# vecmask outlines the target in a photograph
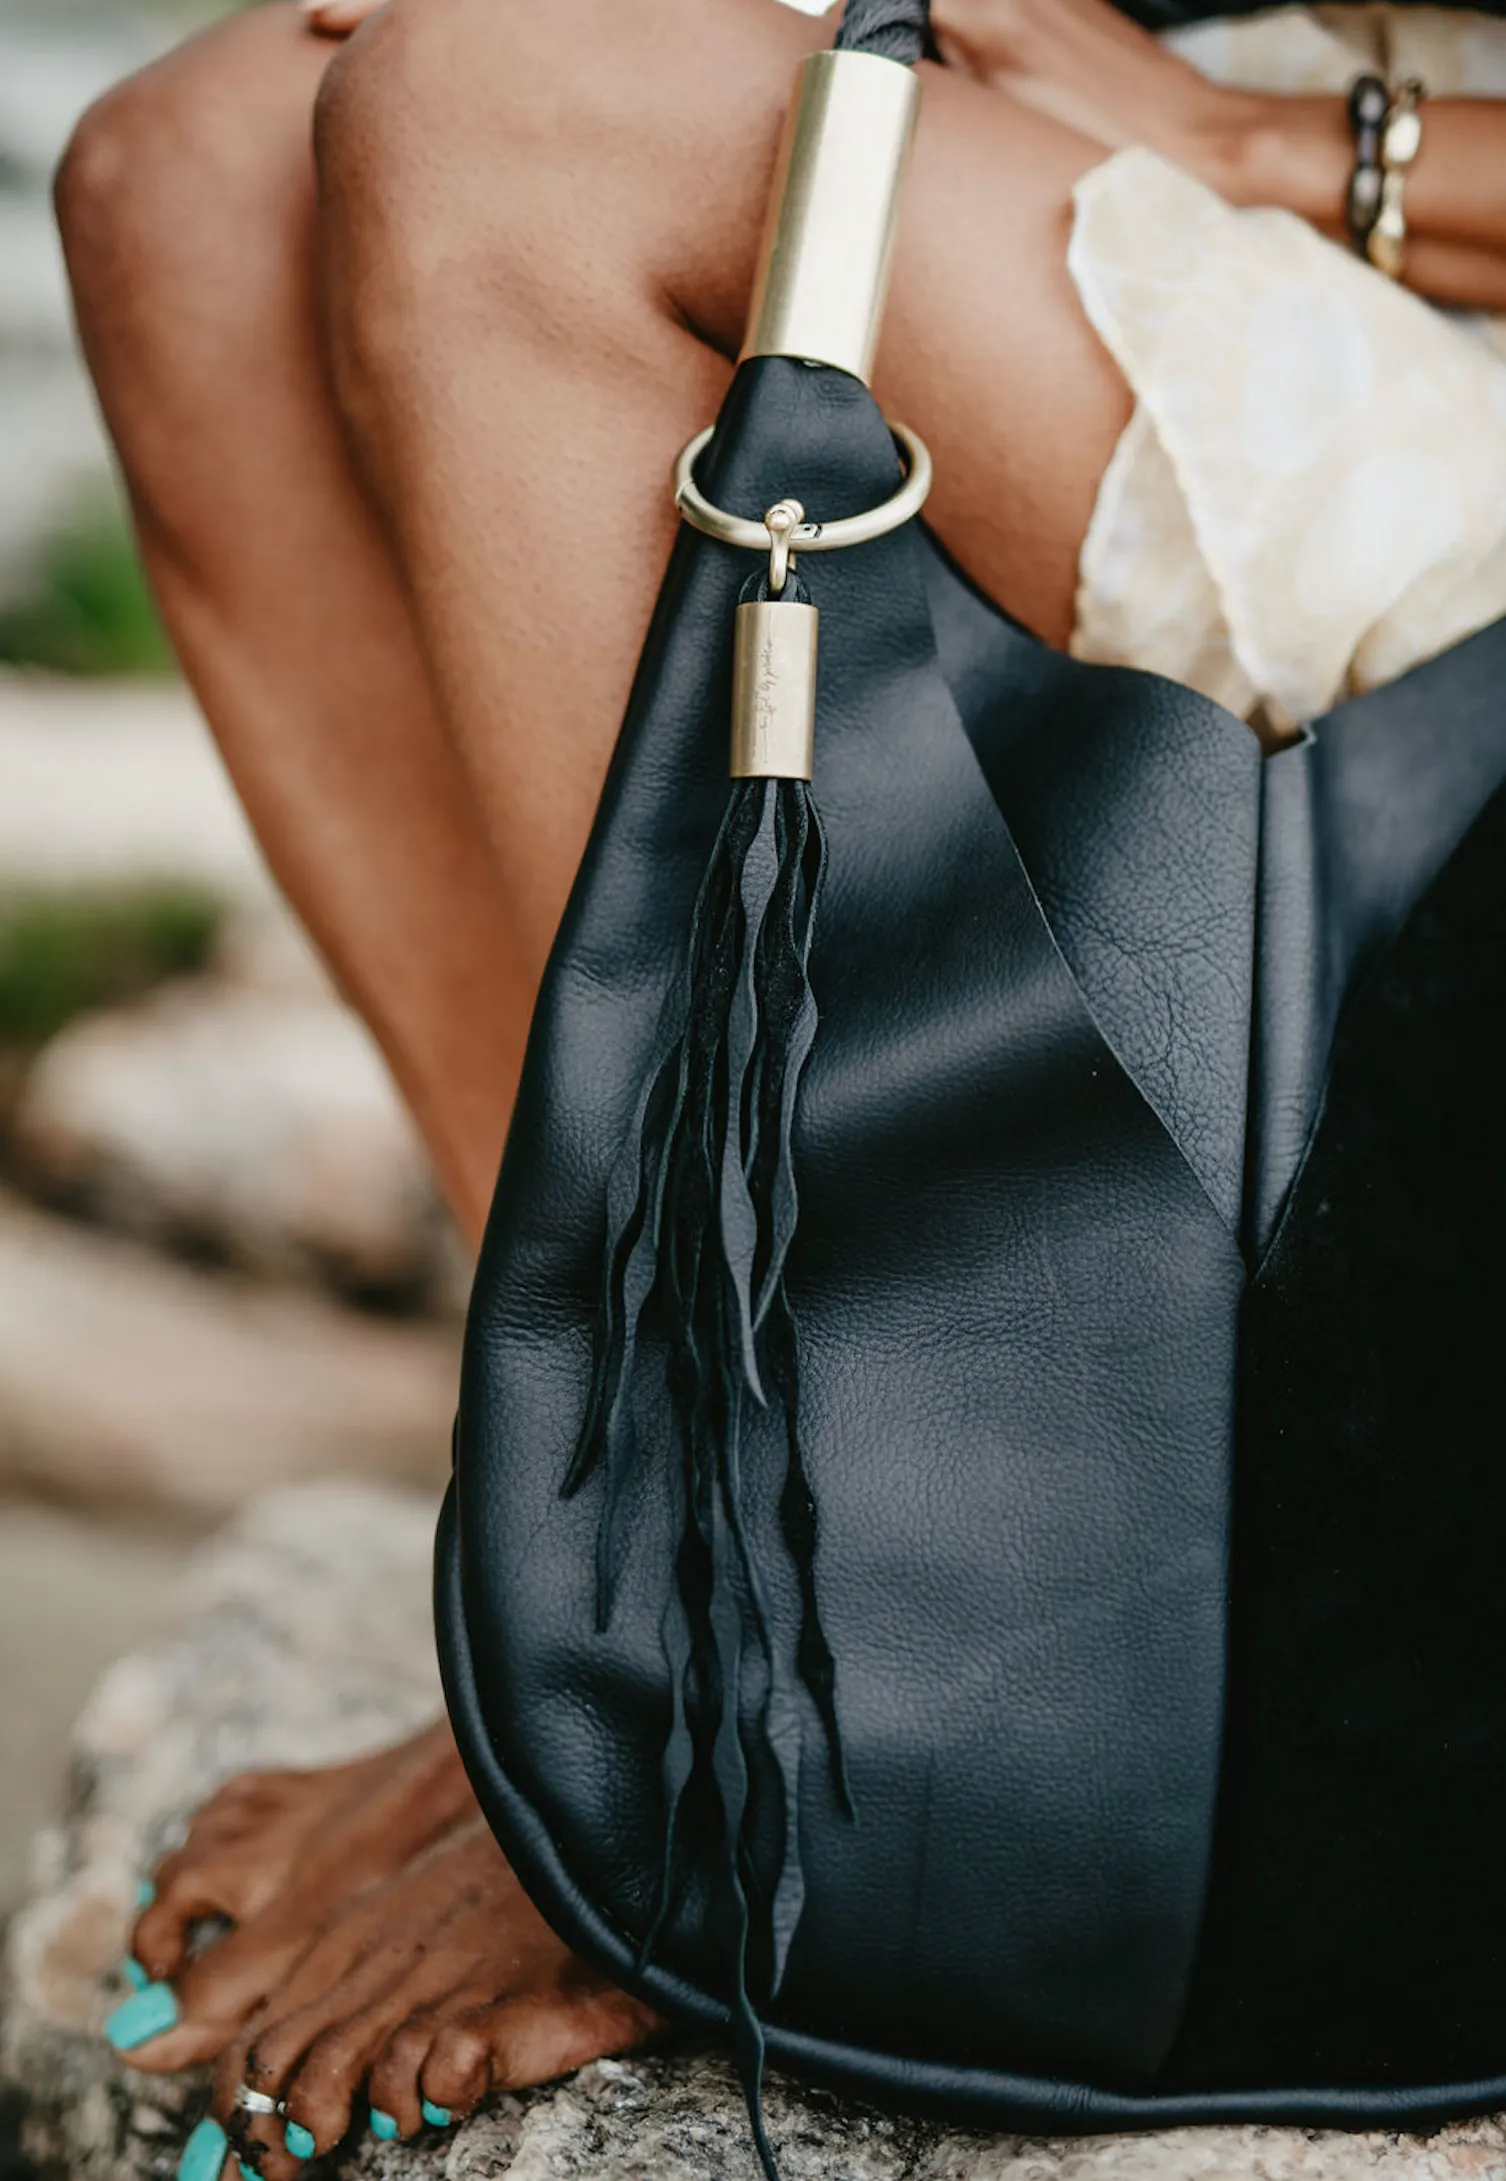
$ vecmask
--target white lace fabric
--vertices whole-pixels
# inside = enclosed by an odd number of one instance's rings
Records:
[[[1241,716],[1287,729],[1392,678],[1506,613],[1506,331],[1499,322],[1442,312],[1393,284],[1290,213],[1238,209],[1145,148],[1118,152],[1080,181],[1068,263],[1088,316],[1136,395],[1135,411],[1104,476],[1081,556],[1073,655],[1152,669],[1201,690]],[[1351,5],[1280,11],[1177,33],[1175,45],[1208,74],[1255,89],[1343,92],[1361,69],[1422,76],[1435,96],[1506,93],[1506,24],[1451,10]]]

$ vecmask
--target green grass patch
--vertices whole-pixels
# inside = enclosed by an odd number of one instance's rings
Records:
[[[203,969],[209,958],[222,915],[221,904],[205,890],[158,883],[121,892],[64,895],[0,894],[0,1047],[35,1049],[81,1013],[137,996],[169,978]]]
[[[149,593],[126,518],[117,501],[92,500],[58,528],[42,546],[31,581],[15,599],[0,602],[0,664],[36,667],[79,676],[161,675],[173,670],[172,656]]]

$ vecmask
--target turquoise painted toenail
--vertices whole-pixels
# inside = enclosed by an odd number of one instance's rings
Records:
[[[392,2140],[398,2136],[398,2125],[395,2118],[382,2110],[372,2107],[370,2111],[370,2126],[372,2134],[381,2140]]]
[[[156,1892],[154,1883],[148,1877],[138,1881],[135,1898],[137,1910],[144,1910],[155,1902]]]
[[[424,2099],[421,2105],[421,2109],[424,2120],[428,2125],[437,2128],[445,2128],[451,2125],[452,2117],[450,2109]]]
[[[314,2155],[316,2147],[314,2135],[303,2126],[293,2121],[286,2123],[284,2137],[285,2147],[291,2156],[300,2161],[305,2161]]]
[[[171,2029],[178,2022],[178,2007],[175,1995],[169,1985],[150,1982],[116,2008],[105,2023],[105,2036],[113,2048],[122,2052],[129,2051]]]
[[[177,2181],[218,2181],[227,2151],[227,2140],[224,2129],[211,2118],[204,2118],[189,2137],[177,2169]]]
[[[133,1957],[127,1957],[122,1966],[122,1975],[135,1992],[144,1991],[151,1983],[151,1978],[141,1963]]]

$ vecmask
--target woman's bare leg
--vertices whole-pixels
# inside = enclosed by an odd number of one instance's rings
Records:
[[[757,0],[566,0],[544,8],[486,0],[397,0],[358,32],[327,74],[320,115],[325,290],[339,394],[402,559],[445,716],[475,782],[531,969],[542,964],[581,852],[674,526],[665,483],[675,450],[716,412],[740,338],[772,161],[796,58],[829,30]],[[1100,477],[1130,410],[1128,389],[1083,317],[1065,265],[1072,182],[1102,154],[1094,143],[975,84],[930,69],[876,392],[931,442],[938,477],[929,515],[949,547],[995,597],[1053,642],[1070,633],[1078,554]]]
[[[499,880],[494,930],[516,931],[525,990],[537,977],[581,848],[671,533],[664,486],[670,454],[714,409],[729,375],[789,70],[812,27],[747,0],[555,0],[542,11],[513,0],[397,0],[340,62],[320,120],[327,308],[345,418],[395,541],[437,692]],[[1069,628],[1077,553],[1101,471],[1128,412],[1128,394],[1082,319],[1063,266],[1071,180],[1097,155],[1093,145],[966,84],[932,82],[878,392],[932,440],[942,480],[932,512],[952,549],[1006,605],[1055,639]],[[339,1912],[286,1993],[227,2048],[217,2094],[222,2107],[240,2074],[280,2091],[323,2150],[340,2136],[368,2075],[404,2128],[415,2125],[419,2093],[453,2108],[641,2031],[644,2019],[569,1962],[499,1878],[487,1918],[467,1917],[487,1843],[464,1828]],[[272,2181],[294,2170],[264,2123],[249,2138]],[[445,1979],[432,1989],[434,1915],[450,1900]],[[307,775],[288,813],[290,835],[332,782]],[[314,858],[309,921],[335,929]],[[205,2022],[215,2019],[213,1955],[197,1966]],[[418,1064],[399,1027],[390,1032],[403,1081]],[[166,2038],[142,2057],[157,2067],[189,2056]],[[179,557],[192,569],[201,548],[185,535]]]
[[[438,721],[396,571],[349,467],[324,378],[315,329],[312,108],[331,48],[306,36],[292,6],[272,5],[238,16],[111,93],[82,122],[58,179],[58,205],[83,340],[134,503],[153,585],[183,661],[276,874],[377,1038],[422,1129],[459,1223],[474,1242],[485,1215],[532,1004],[472,798]],[[163,1865],[132,1945],[153,1979],[175,1979],[184,2027],[154,2048],[155,2064],[175,2066],[216,2055],[350,1896],[387,1878],[476,1808],[446,1724],[400,1749],[323,1773],[254,1774],[228,1781],[197,1816],[185,1847]],[[198,1918],[229,1917],[235,1933],[190,1967],[186,1941]]]
[[[59,177],[58,202],[84,346],[131,491],[149,572],[175,644],[276,875],[376,1037],[421,1128],[461,1226],[476,1240],[492,1188],[531,1005],[486,837],[436,712],[395,568],[350,471],[325,386],[314,309],[313,99],[333,47],[305,34],[294,6],[278,3],[234,17],[111,93],[82,123]]]
[[[337,397],[399,553],[446,719],[472,779],[530,967],[542,964],[579,857],[673,530],[665,488],[672,453],[717,407],[741,329],[762,205],[792,66],[812,28],[753,0],[558,0],[547,10],[483,0],[398,0],[360,34],[328,76],[318,123],[324,288]],[[1071,183],[1096,154],[1084,140],[969,85],[938,77],[929,86],[879,392],[931,440],[941,481],[933,512],[944,539],[988,588],[1053,638],[1068,633],[1080,540],[1103,468],[1128,413],[1128,393],[1080,315],[1063,265]],[[226,2057],[221,2097],[239,2072],[280,2095],[322,2148],[344,2128],[363,2082],[405,2128],[423,2097],[454,2110],[533,2073],[545,2052],[574,2060],[634,2029],[594,1982],[576,1991],[500,1957],[484,1925],[465,1935],[437,1983],[411,1872],[397,1881],[349,1969]],[[271,2131],[254,2130],[273,2181],[283,2173]]]

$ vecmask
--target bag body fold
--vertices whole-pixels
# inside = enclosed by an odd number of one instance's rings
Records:
[[[1448,1501],[1409,1647],[1415,1686],[1364,1683],[1437,1449],[1427,1446],[1427,1369],[1364,1416],[1318,1367],[1315,1327],[1350,1388],[1396,1340],[1429,1250],[1467,1287],[1500,1199],[1481,1081],[1500,1055],[1488,942],[1477,936],[1470,976],[1450,979],[1469,934],[1500,929],[1493,797],[1506,773],[1499,629],[1319,725],[1268,762],[1220,708],[1152,676],[1087,667],[1048,652],[984,601],[916,525],[824,560],[809,581],[822,613],[816,789],[829,840],[829,875],[810,969],[821,1016],[795,1128],[801,1219],[788,1273],[799,1342],[800,1429],[819,1514],[817,1581],[856,1816],[835,1791],[811,1706],[797,1804],[806,1902],[778,2000],[765,2007],[771,2053],[811,2075],[969,2118],[1059,2127],[1249,2113],[1253,2118],[1424,2119],[1501,2100],[1506,2024],[1426,2035],[1427,1996],[1468,1947],[1460,1899],[1431,1886],[1451,1951],[1427,1966],[1393,1944],[1408,1877],[1444,1855],[1473,1879],[1483,1947],[1506,1939],[1506,1892],[1483,1867],[1461,1759],[1445,1820],[1419,1783],[1453,1734],[1506,1751],[1506,1703],[1489,1683],[1485,1607],[1470,1622],[1473,1650],[1437,1625],[1447,1555],[1463,1542],[1473,1571],[1498,1510],[1487,1426],[1473,1422],[1493,1386],[1478,1312],[1443,1346],[1471,1369],[1449,1412]],[[600,1625],[596,1487],[561,1496],[590,1392],[606,1207],[724,798],[732,616],[746,556],[688,531],[660,601],[586,858],[538,1002],[525,1076],[484,1248],[466,1346],[452,1501],[441,1529],[436,1597],[448,1697],[484,1808],[541,1907],[572,1942],[656,2005],[706,2022],[726,2017],[725,1930],[712,1859],[688,1854],[646,1963],[665,1850],[661,1755],[671,1725],[666,1630],[674,1605],[677,1425],[649,1382],[636,1395],[620,1567],[610,1618]],[[739,371],[701,475],[722,505],[756,514],[792,493],[828,520],[885,499],[894,450],[865,390],[845,374],[762,358]],[[1345,1974],[1308,1926],[1314,1827],[1333,1855],[1385,1808],[1384,1735],[1344,1741],[1348,1705],[1412,1734],[1392,1851],[1355,1870],[1342,1919]],[[778,1550],[783,1435],[756,1422],[745,1447],[746,1523],[774,1573],[769,1600],[774,1670],[795,1686],[800,1600]],[[1373,1215],[1379,1175],[1404,1163],[1422,1107],[1455,1116],[1447,1151],[1404,1187],[1425,1207],[1398,1225],[1411,1274]],[[754,1756],[746,1874],[755,1905],[774,1885],[783,1845],[768,1768]],[[1403,1084],[1386,1079],[1391,1136],[1356,1121],[1403,1040],[1406,1002],[1385,980],[1430,994]],[[715,1829],[703,1785],[682,1820],[693,1843]],[[753,1670],[736,1700],[754,1718],[766,1690]]]

